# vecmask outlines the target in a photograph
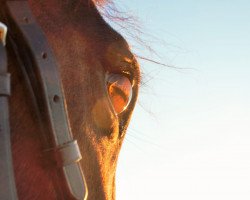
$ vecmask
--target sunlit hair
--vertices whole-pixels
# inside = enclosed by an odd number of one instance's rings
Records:
[[[124,36],[126,40],[128,40],[132,49],[133,53],[138,57],[140,58],[136,52],[140,51],[142,47],[143,48],[149,50],[150,52],[154,52],[151,48],[151,46],[147,44],[147,40],[146,40],[145,36],[147,37],[145,33],[143,32],[142,23],[134,14],[135,13],[128,12],[122,8],[117,5],[114,0],[91,0],[94,2],[105,21],[109,23],[113,28]]]
[[[94,2],[105,21],[109,24],[125,38],[129,43],[131,50],[136,57],[139,62],[142,61],[149,62],[153,64],[158,66],[176,69],[183,69],[178,67],[169,65],[159,61],[160,55],[155,51],[154,46],[154,41],[159,42],[160,41],[158,37],[146,31],[145,33],[146,28],[143,26],[143,22],[138,19],[133,13],[129,12],[122,7],[119,7],[119,3],[114,0],[91,0]],[[141,85],[145,85],[147,81],[143,73],[143,69],[141,66]],[[160,43],[165,43],[162,40]]]
[[[122,8],[118,7],[115,0],[91,0],[94,2],[105,21],[106,21],[120,33],[121,33],[130,44],[132,52],[139,60],[143,60],[159,66],[170,68],[178,70],[188,69],[190,68],[185,68],[169,65],[163,62],[159,61],[165,55],[159,55],[159,52],[156,52],[154,48],[154,42],[163,45],[167,43],[153,34],[149,33],[143,25],[143,22],[138,19],[134,14],[135,13],[128,12]],[[140,54],[143,49],[144,55]]]
[[[96,5],[101,6],[102,6],[108,3],[112,2],[112,0],[92,0]]]

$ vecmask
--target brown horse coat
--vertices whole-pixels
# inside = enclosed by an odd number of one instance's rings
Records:
[[[139,67],[125,40],[104,21],[93,2],[88,0],[28,0],[34,15],[45,34],[53,50],[60,67],[59,69],[65,94],[70,123],[74,138],[78,140],[83,158],[81,162],[89,191],[88,200],[108,200],[115,199],[115,174],[118,156],[125,133],[137,98],[139,81]],[[47,164],[43,151],[43,146],[39,136],[40,132],[37,118],[29,94],[15,58],[9,53],[9,70],[12,75],[12,95],[10,100],[12,145],[14,168],[19,199],[58,199],[52,181],[55,168]],[[129,76],[133,87],[133,94],[132,99],[126,110],[120,114],[116,114],[107,91],[106,77],[107,73],[114,73]]]

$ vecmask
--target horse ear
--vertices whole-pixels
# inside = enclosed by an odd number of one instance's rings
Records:
[[[6,42],[7,30],[7,26],[4,24],[0,22],[0,41],[5,47]]]

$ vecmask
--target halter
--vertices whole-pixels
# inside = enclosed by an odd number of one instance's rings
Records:
[[[54,185],[56,190],[59,194],[59,199],[73,199],[82,200],[87,198],[87,189],[84,177],[79,162],[82,157],[76,140],[74,140],[71,131],[65,106],[65,100],[58,70],[58,65],[44,34],[39,26],[36,22],[32,14],[27,1],[7,1],[2,10],[3,14],[2,18],[9,28],[8,41],[9,48],[14,52],[35,104],[37,114],[39,119],[43,142],[46,156],[49,155],[57,168],[55,184]],[[10,94],[10,76],[7,72],[7,59],[5,45],[6,27],[0,22],[0,32],[4,33],[0,41],[0,135],[0,199],[13,200],[17,199],[11,152],[9,123],[8,98]]]

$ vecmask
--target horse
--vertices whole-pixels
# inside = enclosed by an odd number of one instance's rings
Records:
[[[87,0],[28,0],[26,3],[32,14],[37,25],[41,30],[49,45],[57,63],[59,84],[62,90],[63,99],[59,96],[53,96],[53,103],[61,102],[65,109],[73,140],[77,141],[82,160],[77,160],[84,176],[83,181],[87,188],[84,199],[93,200],[115,200],[115,176],[118,157],[133,110],[135,106],[138,94],[140,81],[140,70],[139,65],[126,40],[104,20],[97,8],[97,1]],[[0,22],[6,22],[8,29],[6,45],[8,60],[8,71],[11,75],[11,96],[9,96],[9,116],[11,145],[13,168],[16,190],[16,196],[21,200],[50,199],[77,199],[63,193],[67,193],[58,173],[58,167],[53,157],[54,146],[50,148],[44,144],[44,137],[46,126],[40,118],[37,108],[42,110],[41,105],[36,103],[30,91],[30,86],[35,88],[36,82],[27,85],[27,78],[20,66],[21,56],[19,51],[15,52],[15,48],[19,49],[24,44],[18,42],[20,36],[14,34],[5,19],[5,6],[18,3],[22,4],[24,0],[14,1],[0,0]],[[47,59],[50,55],[43,53],[40,59]],[[27,18],[23,18],[24,22],[30,23]],[[16,6],[16,12],[23,8]],[[42,98],[40,94],[35,97],[38,99]],[[39,42],[39,37],[33,39]],[[24,49],[21,54],[26,54]],[[4,183],[0,182],[1,188]],[[33,75],[25,74],[32,77]]]

